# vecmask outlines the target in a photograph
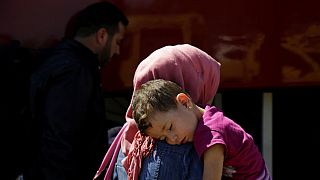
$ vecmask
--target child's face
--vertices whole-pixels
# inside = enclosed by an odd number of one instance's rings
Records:
[[[146,134],[154,138],[162,140],[166,140],[167,143],[172,144],[182,144],[193,141],[193,137],[198,121],[196,116],[193,110],[179,103],[178,102],[177,109],[173,109],[166,112],[162,112],[158,111],[153,114],[149,119],[152,126],[146,130]]]

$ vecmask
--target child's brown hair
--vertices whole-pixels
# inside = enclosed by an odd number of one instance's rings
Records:
[[[158,111],[165,112],[177,108],[176,96],[180,93],[184,93],[187,94],[180,86],[175,83],[171,81],[160,79],[151,80],[141,85],[140,89],[135,92],[132,103],[133,117],[137,123],[138,127],[142,134],[145,134],[145,130],[152,126],[151,125],[148,119],[151,117],[154,112]]]

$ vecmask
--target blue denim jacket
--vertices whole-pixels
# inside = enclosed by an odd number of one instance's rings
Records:
[[[144,159],[141,170],[139,180],[157,180],[166,179],[164,180],[172,179],[179,180],[177,179],[186,180],[198,180],[202,179],[203,165],[196,152],[194,148],[192,143],[185,144],[181,145],[170,145],[163,141],[157,141],[155,149],[150,156]],[[127,176],[123,167],[120,161],[124,158],[121,149],[115,166],[113,177],[114,179],[123,180],[127,180]]]

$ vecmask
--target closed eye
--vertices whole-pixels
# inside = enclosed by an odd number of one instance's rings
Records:
[[[161,136],[158,138],[156,139],[162,140],[166,140],[168,138],[165,136]],[[172,124],[170,124],[170,126],[167,131],[170,132],[172,131]]]

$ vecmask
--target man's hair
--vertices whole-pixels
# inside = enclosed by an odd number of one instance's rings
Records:
[[[86,37],[96,32],[101,28],[105,28],[108,30],[108,34],[111,35],[115,34],[119,30],[118,27],[120,21],[125,27],[129,23],[127,18],[122,11],[117,8],[116,6],[111,3],[106,1],[101,2],[95,3],[88,6],[84,9],[72,16],[67,25],[65,33],[65,37],[73,38],[77,36],[82,37]]]
[[[173,82],[167,80],[159,79],[151,80],[141,85],[141,87],[134,93],[132,103],[133,117],[137,123],[138,127],[142,134],[145,134],[145,130],[152,126],[149,121],[150,116],[155,112],[165,112],[177,108],[176,96],[180,93],[186,93],[180,86]]]

